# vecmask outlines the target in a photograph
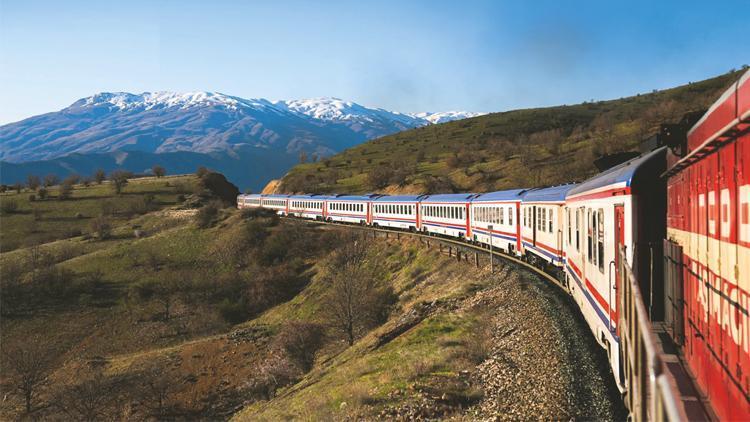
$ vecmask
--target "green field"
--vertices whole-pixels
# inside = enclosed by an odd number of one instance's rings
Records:
[[[18,248],[82,235],[90,232],[91,219],[104,215],[110,219],[112,225],[118,226],[128,221],[135,216],[166,207],[176,205],[178,196],[194,192],[195,176],[171,176],[161,178],[142,178],[132,180],[119,195],[115,193],[111,183],[107,181],[100,185],[94,184],[90,186],[75,185],[71,197],[63,200],[59,199],[59,186],[48,187],[49,195],[46,199],[39,199],[37,192],[26,189],[19,193],[15,191],[0,194],[0,203],[15,202],[18,208],[13,212],[4,212],[0,221],[0,252],[7,252]]]
[[[532,187],[581,180],[595,174],[594,159],[604,154],[637,150],[639,142],[656,133],[661,123],[679,121],[685,113],[705,109],[732,83],[741,75],[739,70],[714,78],[670,89],[613,100],[589,102],[576,105],[508,111],[405,131],[362,144],[319,162],[302,164],[295,167],[283,178],[279,192],[332,193],[399,192],[412,193],[464,191],[488,191],[518,187]]]

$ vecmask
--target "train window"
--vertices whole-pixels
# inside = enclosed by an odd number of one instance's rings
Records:
[[[566,215],[567,231],[567,235],[568,245],[572,245],[572,238],[571,234],[572,234],[571,224],[571,220],[570,209],[566,207]]]
[[[540,207],[538,208],[537,209],[537,222],[536,226],[537,230],[543,230],[544,226],[544,217],[542,213],[542,208]]]
[[[508,224],[512,226],[513,224],[513,209],[512,207],[508,207]]]
[[[503,208],[499,208],[498,211],[499,215],[498,220],[498,224],[504,224],[504,210]]]
[[[589,262],[592,262],[593,247],[592,240],[592,225],[591,210],[587,208],[586,212],[587,230],[586,229],[587,237],[587,257]]]
[[[549,209],[548,214],[548,221],[549,233],[553,233],[554,232],[553,227],[553,209]]]
[[[597,223],[598,221],[597,230],[597,240],[598,260],[598,264],[600,272],[604,274],[604,228],[603,209],[599,208],[597,214],[598,214]]]

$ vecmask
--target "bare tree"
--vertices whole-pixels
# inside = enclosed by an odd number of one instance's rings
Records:
[[[166,171],[164,167],[159,165],[153,165],[152,170],[153,174],[158,178],[164,177],[166,173]]]
[[[130,173],[122,170],[117,170],[112,172],[110,176],[116,194],[121,194],[122,190],[128,183],[128,178],[133,176]]]
[[[106,177],[105,173],[103,169],[97,169],[94,175],[94,180],[95,180],[97,184],[102,184]]]
[[[73,420],[92,422],[111,419],[113,415],[117,412],[121,394],[126,379],[121,376],[107,377],[100,368],[91,369],[91,373],[84,377],[83,381],[76,384],[66,386],[55,398],[55,406]]]
[[[19,339],[4,339],[2,346],[4,360],[3,371],[13,388],[24,400],[26,413],[30,414],[34,408],[40,391],[47,383],[47,378],[54,365],[55,359],[54,349],[49,343],[49,338],[38,335],[29,335]]]
[[[49,174],[44,177],[44,186],[47,187],[51,186],[56,185],[58,184],[60,180],[58,176],[54,174]]]
[[[35,190],[40,186],[41,182],[39,177],[35,175],[28,175],[27,178],[27,185],[31,190]]]
[[[355,339],[363,332],[380,322],[389,303],[393,298],[392,289],[384,283],[384,274],[382,270],[382,264],[375,253],[368,246],[368,242],[361,236],[349,234],[344,236],[341,243],[342,247],[333,253],[327,265],[326,269],[329,292],[324,301],[328,321],[333,329],[343,334],[349,345],[353,345]]]
[[[144,370],[139,375],[139,379],[142,381],[138,389],[138,397],[140,402],[152,417],[161,418],[167,415],[174,405],[173,395],[176,391],[176,383],[164,374],[164,368],[153,362]]]
[[[67,178],[60,186],[58,194],[58,199],[62,200],[66,200],[70,198],[72,194],[73,190],[73,185]]]

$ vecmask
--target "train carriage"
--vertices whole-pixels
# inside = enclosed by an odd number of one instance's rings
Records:
[[[668,277],[668,293],[666,325],[670,327],[673,339],[683,350],[692,373],[719,418],[725,420],[750,420],[750,255],[750,70],[722,95],[687,133],[681,144],[673,145],[669,155],[670,168],[666,173],[668,180],[667,263],[673,278]]]
[[[326,205],[327,221],[334,221],[359,224],[367,224],[370,220],[371,200],[371,196],[339,195],[329,198]]]
[[[239,194],[237,200],[237,205],[239,209],[248,208],[256,208],[261,207],[261,194]]]
[[[492,246],[509,253],[520,255],[521,251],[519,217],[522,189],[516,189],[503,191],[493,192],[477,195],[471,202],[471,240],[488,245],[492,242]]]
[[[371,223],[376,226],[391,227],[408,230],[415,231],[420,228],[419,211],[419,200],[425,196],[400,195],[392,196],[380,196],[373,199],[371,204],[372,208],[372,218]]]
[[[277,214],[282,215],[288,215],[288,204],[287,202],[290,195],[271,194],[273,195],[261,195],[261,207],[266,208],[276,211]]]
[[[524,193],[520,207],[520,228],[523,252],[530,260],[546,263],[562,268],[564,260],[563,235],[564,207],[566,194],[576,185],[570,184],[529,190]]]
[[[439,194],[435,195],[429,195],[422,198],[419,203],[420,211],[420,227],[423,232],[444,235],[459,238],[471,239],[471,229],[469,221],[469,208],[471,200],[477,195],[474,194]]]
[[[660,243],[664,233],[665,217],[664,184],[659,182],[659,175],[665,170],[665,148],[660,148],[608,170],[570,189],[566,195],[564,211],[564,229],[565,269],[570,290],[598,342],[607,349],[615,377],[621,389],[625,389],[619,356],[618,293],[621,284],[618,272],[619,260],[618,248],[624,248],[628,262],[640,284],[652,317],[659,317],[661,310],[661,286],[651,282],[661,273]]]
[[[325,202],[329,197],[318,195],[291,195],[288,199],[288,206],[287,213],[291,216],[316,220],[323,220],[325,217]]]

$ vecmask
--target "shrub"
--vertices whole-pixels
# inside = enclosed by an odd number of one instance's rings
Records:
[[[110,222],[106,217],[100,216],[92,220],[90,225],[92,233],[96,234],[99,239],[102,240],[109,238],[111,235],[112,228]]]
[[[36,195],[34,194],[30,194],[28,197],[29,202],[34,202],[36,199]]]
[[[235,301],[225,298],[218,306],[218,312],[225,321],[233,325],[246,321],[249,315],[247,307],[243,300]]]
[[[66,179],[62,182],[66,184],[74,185],[79,183],[81,178],[78,174],[72,174],[65,178]]]
[[[393,170],[388,166],[384,165],[380,165],[374,168],[368,175],[368,182],[372,189],[381,189],[387,186],[393,176]]]
[[[195,217],[198,227],[202,228],[206,228],[212,225],[215,219],[218,215],[219,209],[219,205],[215,202],[210,202],[199,209]]]
[[[195,173],[196,176],[200,178],[201,178],[206,174],[209,172],[207,168],[203,166],[199,166],[201,167],[198,167]]]
[[[309,370],[313,365],[316,352],[324,343],[325,339],[323,326],[319,324],[306,322],[291,322],[284,325],[274,340],[274,344],[285,352],[289,358],[305,371]]]
[[[59,190],[58,199],[63,200],[69,199],[71,197],[73,189],[73,185],[70,181],[70,180],[65,179],[67,180],[61,185]]]
[[[46,188],[42,187],[40,187],[37,192],[38,197],[42,200],[46,199],[48,196],[48,191]]]

